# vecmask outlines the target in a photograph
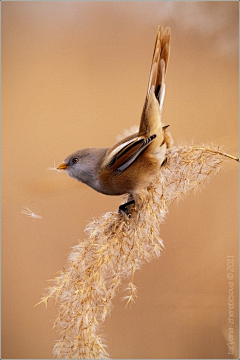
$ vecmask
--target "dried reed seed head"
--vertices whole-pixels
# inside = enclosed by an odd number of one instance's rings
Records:
[[[111,311],[113,299],[122,282],[128,280],[128,284],[125,290],[127,294],[125,298],[128,304],[134,301],[137,290],[134,284],[134,275],[144,261],[149,261],[154,257],[158,257],[164,249],[163,241],[160,237],[160,226],[166,215],[171,202],[192,190],[196,190],[209,179],[210,174],[217,172],[224,159],[222,155],[226,156],[218,146],[208,147],[204,146],[196,147],[192,145],[184,146],[180,145],[167,150],[167,161],[158,174],[155,183],[150,187],[135,195],[135,205],[130,219],[117,213],[108,212],[103,217],[93,220],[87,227],[85,231],[88,238],[74,247],[68,259],[67,265],[55,279],[46,296],[41,299],[47,304],[49,298],[55,298],[59,305],[54,324],[60,331],[60,338],[56,343],[53,350],[54,356],[58,358],[108,358],[105,341],[99,333],[106,316]]]

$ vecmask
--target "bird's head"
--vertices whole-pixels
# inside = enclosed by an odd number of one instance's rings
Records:
[[[82,182],[86,182],[88,175],[89,171],[90,171],[93,164],[89,161],[89,154],[88,149],[81,149],[83,150],[78,150],[67,157],[57,168],[59,170],[65,170],[68,174],[70,176]]]
[[[88,148],[84,149],[78,150],[67,157],[57,168],[59,170],[65,170],[69,176],[76,179],[81,182],[85,183],[93,188],[97,180],[97,175],[100,168],[100,164],[103,159],[107,149],[99,148]]]

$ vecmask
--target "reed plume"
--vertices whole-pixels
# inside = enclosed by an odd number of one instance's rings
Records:
[[[143,263],[159,256],[164,247],[164,243],[160,236],[160,229],[169,208],[170,203],[191,191],[196,190],[208,180],[211,174],[217,173],[226,157],[240,160],[225,153],[217,146],[210,146],[178,145],[167,150],[167,161],[157,175],[155,183],[150,187],[142,191],[135,199],[135,204],[130,218],[125,215],[110,211],[100,218],[93,220],[86,228],[86,239],[82,241],[72,249],[65,267],[53,281],[46,294],[41,301],[47,305],[50,298],[54,298],[58,304],[58,312],[53,325],[60,330],[60,338],[56,342],[53,349],[54,356],[58,358],[82,359],[91,358],[98,359],[109,358],[106,344],[101,336],[101,326],[112,307],[112,301],[121,283],[126,283],[126,305],[134,300],[136,296],[136,288],[134,284],[134,275]]]

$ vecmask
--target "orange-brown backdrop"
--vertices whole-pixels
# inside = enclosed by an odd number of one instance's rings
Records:
[[[189,142],[224,145],[225,150],[234,155],[238,155],[238,2],[2,2],[2,11],[2,358],[50,358],[53,344],[58,335],[51,327],[56,308],[52,301],[47,309],[42,305],[35,307],[48,283],[64,265],[71,248],[84,238],[84,228],[92,218],[117,209],[123,199],[104,196],[70,178],[65,174],[46,170],[55,163],[59,163],[71,152],[82,147],[107,146],[113,144],[118,133],[139,122],[146,91],[152,53],[158,24],[172,27],[171,51],[164,108],[164,123],[169,124],[176,144]],[[143,266],[136,276],[135,282],[138,287],[138,298],[134,305],[125,309],[121,290],[114,301],[114,308],[105,323],[104,332],[111,358],[232,358],[228,353],[228,305],[227,255],[235,255],[234,285],[235,289],[235,343],[238,339],[237,312],[237,179],[238,163],[228,160],[217,175],[199,192],[171,205],[169,214],[161,229],[166,248],[163,256]],[[26,205],[43,219],[32,219],[21,213]]]

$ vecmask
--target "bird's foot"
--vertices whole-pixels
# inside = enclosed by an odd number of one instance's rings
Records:
[[[132,214],[129,211],[129,206],[133,205],[134,203],[135,205],[135,200],[130,200],[132,201],[128,201],[128,202],[121,205],[120,204],[118,212],[120,215],[122,211],[123,212],[130,218]]]

